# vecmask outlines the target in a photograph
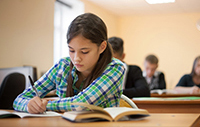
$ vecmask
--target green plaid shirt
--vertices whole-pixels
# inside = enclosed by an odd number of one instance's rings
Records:
[[[60,99],[53,101],[49,101],[46,107],[48,111],[49,110],[58,111],[62,111],[79,110],[80,106],[71,105],[71,103],[78,102],[82,102],[97,105],[103,107],[114,107],[119,106],[119,100],[122,93],[122,84],[123,76],[125,69],[122,62],[114,58],[113,58],[111,63],[108,64],[108,65],[102,74],[96,79],[86,88],[73,97],[66,97],[66,91],[68,83],[67,84],[67,79],[69,75],[70,66],[69,66],[71,61],[69,57],[61,59],[57,64],[56,64],[37,81],[34,83],[37,90],[41,99],[42,98],[48,93],[52,90],[56,89],[56,93]],[[31,99],[36,95],[32,87],[30,87],[27,89],[16,98],[13,104],[14,109],[19,111],[23,111],[27,112],[27,105],[30,99]],[[74,87],[77,80],[78,80],[78,76],[76,73],[76,68],[74,67],[71,72],[73,80],[73,85]]]

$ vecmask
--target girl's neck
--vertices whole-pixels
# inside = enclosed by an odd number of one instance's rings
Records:
[[[88,76],[87,75],[80,72],[76,73],[78,74],[78,78],[82,80],[85,80]]]
[[[196,75],[196,74],[192,77],[199,79],[200,79],[200,75]]]
[[[85,73],[81,72],[80,71],[80,75],[85,79],[90,75],[90,73],[84,72]]]
[[[200,85],[200,76],[196,75],[192,77],[194,78],[193,79],[194,83],[198,85],[199,83]]]

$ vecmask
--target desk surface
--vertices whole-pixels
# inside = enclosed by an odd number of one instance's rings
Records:
[[[200,100],[165,100],[159,99],[161,100],[157,99],[159,100],[133,100],[134,103],[139,104],[152,104],[167,105],[178,105],[176,104],[185,105],[189,104],[192,105],[199,105],[200,107]]]
[[[159,114],[153,113],[155,114],[150,114],[150,116],[145,118],[146,119],[135,121],[131,121],[111,122],[101,122],[81,123],[76,123],[70,122],[66,120],[61,117],[56,117],[36,118],[6,118],[0,119],[0,126],[5,127],[95,127],[103,127],[101,126],[108,127],[152,127],[157,126],[164,127],[162,126],[172,127],[176,127],[178,126],[183,127],[200,126],[200,115],[198,114]]]
[[[134,103],[140,108],[148,110],[151,113],[200,113],[200,100],[165,100],[161,99],[159,100],[133,100]]]

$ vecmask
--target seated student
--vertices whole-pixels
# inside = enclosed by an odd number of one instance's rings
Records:
[[[126,69],[124,78],[123,83],[123,94],[130,98],[137,97],[148,97],[150,96],[150,92],[146,82],[143,76],[142,77],[142,72],[140,68],[138,66],[134,65],[128,65],[124,63]],[[118,59],[122,61],[123,61],[124,57],[125,57],[125,53],[123,51],[123,40],[121,38],[117,37],[112,37],[108,39],[108,42],[112,45],[113,51],[113,56]]]
[[[176,93],[192,94],[200,94],[200,56],[199,56],[195,58],[193,65],[192,70],[190,74],[186,74],[183,76],[182,77],[176,86],[175,89],[178,92]]]
[[[150,90],[157,89],[166,89],[166,85],[165,78],[163,73],[159,71],[156,71],[156,70],[158,66],[158,58],[154,55],[148,55],[145,59],[144,64],[144,68],[145,70],[143,71],[143,75],[145,78],[150,89]]]
[[[119,106],[119,102],[122,92],[122,82],[125,69],[122,62],[112,57],[112,51],[111,47],[107,41],[107,29],[105,24],[100,18],[93,14],[89,13],[84,14],[80,15],[73,20],[70,25],[67,34],[67,41],[69,49],[69,53],[70,57],[64,58],[57,63],[37,81],[35,82],[35,86],[40,96],[36,98],[36,94],[31,87],[26,90],[16,98],[13,105],[15,110],[28,112],[31,113],[40,113],[46,110],[62,111],[77,110],[83,107],[71,105],[71,103],[80,102],[96,105],[103,107],[114,107]],[[60,98],[60,99],[48,102],[44,99],[42,99],[47,93],[56,88],[56,93]]]

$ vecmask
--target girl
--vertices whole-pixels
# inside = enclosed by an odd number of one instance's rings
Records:
[[[178,93],[193,94],[200,94],[200,56],[198,56],[194,61],[191,74],[187,74],[182,77],[179,82],[176,86],[175,89]]]
[[[37,81],[34,83],[40,97],[35,97],[36,95],[32,87],[26,90],[15,99],[13,106],[15,110],[28,112],[31,113],[40,113],[46,110],[62,111],[77,110],[81,107],[69,104],[76,102],[82,102],[97,105],[103,107],[111,107],[118,106],[120,97],[122,93],[122,88],[121,88],[124,71],[125,70],[122,63],[119,60],[112,58],[112,53],[110,45],[107,42],[107,29],[105,24],[100,18],[93,14],[89,13],[85,13],[75,18],[70,25],[67,34],[67,41],[69,49],[69,53],[70,57],[64,58],[62,59],[56,64],[45,74]],[[60,98],[59,100],[49,101],[48,102],[44,99],[39,99],[44,97],[49,91],[56,89],[56,93]]]

